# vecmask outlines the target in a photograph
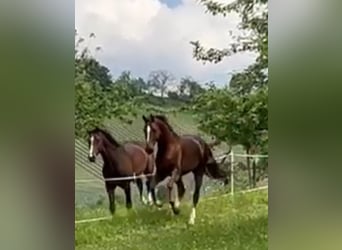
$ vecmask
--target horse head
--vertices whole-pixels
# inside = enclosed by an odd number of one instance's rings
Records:
[[[145,149],[148,154],[152,154],[154,152],[154,148],[156,144],[161,136],[162,132],[160,127],[155,117],[151,113],[149,117],[146,117],[144,114],[142,117],[144,121],[144,128],[143,130],[145,135],[146,145],[146,149]]]
[[[88,158],[90,162],[95,162],[95,160],[100,151],[102,150],[103,146],[103,140],[100,131],[101,130],[97,127],[90,131],[88,131],[88,147],[89,149]]]
[[[95,160],[99,153],[104,152],[105,152],[106,147],[110,144],[116,147],[120,145],[119,144],[110,134],[110,133],[104,130],[97,127],[94,128],[94,129],[88,132],[88,141],[89,151],[88,158],[90,162],[95,162]]]

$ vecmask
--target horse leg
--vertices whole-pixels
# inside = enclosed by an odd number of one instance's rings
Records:
[[[193,205],[189,221],[189,224],[193,225],[195,223],[196,213],[196,207],[199,200],[200,193],[200,189],[202,185],[203,179],[203,172],[197,173],[199,172],[195,172],[194,175],[195,184],[195,188],[193,196]]]
[[[172,195],[173,188],[170,188],[168,185],[168,193],[169,199],[169,203],[174,214],[177,215],[180,213],[179,206],[178,195],[175,195],[175,201],[173,201],[172,197],[171,199]]]
[[[177,215],[178,215],[180,211],[179,208],[179,204],[178,195],[175,195],[175,200],[172,199],[173,183],[175,182],[175,178],[177,175],[177,169],[174,169],[171,176],[170,180],[167,185],[168,191],[169,203],[174,214]],[[177,182],[179,180],[178,178]]]
[[[147,202],[144,196],[143,195],[143,181],[141,179],[137,179],[136,182],[139,192],[140,199],[143,204],[147,204]]]
[[[114,215],[115,211],[115,190],[116,186],[110,186],[106,185],[107,192],[109,200],[109,209],[112,215]]]
[[[174,168],[171,174],[171,177],[168,183],[167,184],[169,200],[169,202],[171,206],[172,210],[174,214],[179,214],[180,211],[179,211],[178,207],[175,206],[175,201],[173,201],[171,197],[172,197],[173,184],[179,180],[180,180],[179,174],[180,174],[179,168],[175,167],[177,168]],[[178,200],[178,198],[177,196],[176,200]],[[176,202],[179,203],[178,201]]]
[[[174,168],[171,174],[171,177],[168,183],[167,182],[167,186],[170,190],[171,189],[173,188],[173,184],[179,180],[180,180],[180,172],[179,168]]]
[[[148,198],[148,200],[151,205],[152,202],[155,206],[160,207],[163,205],[157,201],[155,192],[155,188],[161,180],[160,176],[158,175],[156,175],[152,177],[147,185],[149,185]]]
[[[130,183],[128,182],[125,186],[124,190],[126,198],[126,207],[127,209],[131,209],[132,207],[131,192]]]
[[[149,177],[148,176],[146,183],[148,195],[148,203],[151,205],[156,205],[157,207],[161,207],[162,205],[161,203],[157,201],[155,191],[156,186],[158,185],[161,180],[161,177],[157,174],[156,169],[156,164],[153,157],[151,157],[149,163],[149,174],[152,173],[154,173],[155,174]]]
[[[152,178],[150,177],[148,177],[146,181],[146,187],[148,195],[148,199],[147,203],[150,205],[153,205],[154,204],[153,201],[151,186],[152,184]]]
[[[181,178],[176,182],[177,186],[178,196],[176,194],[175,198],[175,202],[174,205],[176,209],[178,209],[180,204],[180,202],[182,199],[185,193],[185,189],[184,184]]]

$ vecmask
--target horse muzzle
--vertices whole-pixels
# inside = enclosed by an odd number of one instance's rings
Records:
[[[88,156],[88,159],[89,161],[94,163],[96,158],[95,156]]]

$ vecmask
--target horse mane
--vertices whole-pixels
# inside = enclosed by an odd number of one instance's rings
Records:
[[[110,142],[115,146],[117,147],[120,146],[120,143],[114,139],[114,137],[106,130],[96,127],[94,131],[95,132],[101,132],[109,142]]]
[[[165,115],[154,115],[154,117],[162,121],[174,135],[178,135],[177,134],[169,123],[168,119],[167,118]]]

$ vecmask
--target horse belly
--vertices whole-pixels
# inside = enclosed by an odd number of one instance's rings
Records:
[[[195,168],[200,164],[202,157],[199,147],[192,139],[187,139],[187,138],[182,140],[182,169],[184,169],[184,171],[190,171]]]
[[[166,158],[158,158],[157,156],[156,163],[157,171],[159,174],[163,176],[167,176],[171,174],[171,173],[175,167],[176,162],[168,159]]]
[[[138,146],[133,144],[130,144],[126,146],[126,150],[128,153],[131,159],[132,163],[132,171],[137,174],[142,174],[144,171],[147,165],[147,162],[148,158],[147,158],[143,149]]]

